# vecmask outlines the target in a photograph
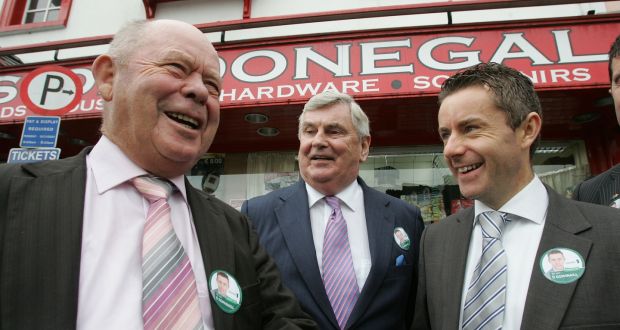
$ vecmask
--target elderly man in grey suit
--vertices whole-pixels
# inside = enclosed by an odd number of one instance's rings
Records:
[[[494,63],[483,63],[459,73],[445,81],[439,96],[438,131],[444,145],[444,154],[447,164],[458,183],[462,194],[475,200],[474,206],[463,210],[426,228],[421,241],[419,282],[413,329],[556,329],[560,328],[609,329],[620,327],[620,266],[620,245],[616,235],[620,232],[620,211],[608,207],[573,201],[562,196],[543,184],[533,171],[531,160],[542,125],[541,107],[531,81],[516,70]],[[563,268],[544,276],[551,268],[549,254],[557,249],[567,257]]]
[[[610,169],[577,185],[574,190],[572,199],[620,208],[620,163]],[[611,82],[611,86],[609,91],[614,101],[616,117],[620,125],[620,34],[613,43],[609,52],[609,74]]]
[[[371,140],[368,119],[357,103],[348,95],[328,90],[313,97],[307,102],[299,119],[299,166],[302,179],[294,185],[248,201],[242,207],[242,212],[247,213],[255,225],[261,241],[282,272],[283,282],[295,293],[303,309],[313,317],[322,329],[405,329],[411,324],[416,284],[418,245],[423,226],[419,209],[395,198],[368,187],[358,175],[361,162],[367,159]],[[396,231],[410,239],[409,244],[401,243],[396,238]]]

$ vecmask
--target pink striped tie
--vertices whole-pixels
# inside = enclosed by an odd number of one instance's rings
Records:
[[[326,292],[337,320],[340,328],[344,329],[353,308],[358,298],[359,292],[348,238],[347,225],[341,211],[339,198],[335,197],[325,197],[326,202],[333,209],[329,219],[324,237],[322,263],[323,269],[323,280]]]
[[[135,187],[150,203],[146,219],[143,236],[142,266],[143,274],[143,315],[144,329],[202,329],[203,325],[198,299],[194,275],[188,258],[172,226],[170,218],[170,207],[167,200],[172,190],[170,182],[155,178],[142,176],[132,179],[132,183]]]

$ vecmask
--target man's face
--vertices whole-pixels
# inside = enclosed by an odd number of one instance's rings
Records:
[[[229,282],[228,278],[224,277],[220,275],[217,275],[217,280],[216,278],[218,288],[218,292],[222,295],[226,295],[229,288]]]
[[[470,86],[455,92],[443,100],[438,115],[439,133],[444,145],[444,155],[447,164],[458,183],[462,194],[467,197],[480,200],[494,209],[498,209],[528,183],[534,177],[529,164],[529,147],[534,140],[525,137],[524,130],[521,126],[514,130],[508,125],[506,113],[496,107],[488,90],[482,86]]]
[[[612,59],[611,65],[612,71],[611,83],[611,87],[609,91],[613,98],[616,116],[619,126],[620,124],[620,57],[616,57]]]
[[[397,232],[395,233],[399,241],[399,242],[403,242],[405,238],[402,232],[398,230],[399,231],[395,231]]]
[[[298,155],[300,172],[305,182],[321,193],[328,195],[333,195],[341,191],[355,180],[359,172],[360,163],[367,159],[370,141],[370,137],[359,138],[353,123],[348,106],[338,103],[327,107],[306,112],[304,116],[299,134],[300,144]]]
[[[564,270],[564,266],[565,260],[564,255],[560,253],[554,253],[549,255],[549,261],[552,266],[553,271],[562,271]]]
[[[112,107],[104,125],[104,134],[120,147],[126,155],[144,169],[156,175],[167,177],[180,175],[189,170],[208,149],[215,135],[219,122],[219,93],[221,84],[219,74],[219,61],[213,46],[207,41],[201,32],[190,25],[178,22],[161,21],[149,24],[144,42],[129,58],[126,65],[115,63],[113,85],[106,101],[111,102]]]

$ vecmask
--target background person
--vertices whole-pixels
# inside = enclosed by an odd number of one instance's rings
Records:
[[[242,207],[242,212],[248,214],[255,225],[261,241],[282,272],[284,284],[295,293],[303,309],[315,319],[321,329],[402,329],[410,326],[416,286],[416,269],[419,239],[423,226],[419,209],[402,201],[368,187],[359,176],[359,165],[367,159],[371,140],[368,119],[357,103],[348,95],[332,91],[327,91],[313,97],[307,102],[299,119],[299,142],[298,161],[302,180],[293,185],[247,201]],[[340,295],[333,293],[331,276],[334,272],[347,273],[347,292]],[[398,246],[394,238],[394,229],[401,226],[413,240],[408,251]],[[339,243],[344,247],[343,258],[333,262],[332,243]],[[344,219],[346,225],[338,235],[332,236],[332,224],[338,223],[335,218]],[[339,299],[347,299],[348,304],[331,303]]]
[[[0,329],[95,329],[103,327],[113,329],[190,328],[227,329],[316,327],[301,311],[291,292],[283,288],[274,263],[259,245],[247,219],[228,205],[190,186],[184,175],[209,148],[219,124],[220,71],[217,53],[203,33],[191,25],[176,20],[129,23],[115,35],[108,53],[97,57],[92,69],[99,92],[105,103],[101,138],[93,148],[87,148],[75,157],[31,164],[0,166],[0,249],[2,256],[0,271]],[[209,297],[207,277],[215,269],[224,269],[235,277],[244,294],[243,308],[231,315],[221,311]],[[167,256],[161,243],[164,236],[174,249],[173,268],[163,267],[157,262]],[[161,299],[173,301],[187,300],[187,308],[165,304]],[[160,309],[153,308],[152,301],[161,302]],[[147,274],[162,273],[147,281]],[[183,283],[183,288],[170,283]],[[160,310],[171,311],[166,316]]]
[[[588,180],[582,182],[576,186],[573,192],[573,199],[581,201],[620,208],[620,201],[618,196],[620,195],[620,163],[610,169]],[[620,125],[620,34],[612,44],[609,53],[609,74],[611,85],[609,92],[612,96],[614,103],[616,117]]]
[[[620,323],[620,286],[616,285],[620,269],[608,267],[619,262],[617,234],[620,230],[620,211],[606,207],[573,201],[562,196],[543,184],[534,173],[531,160],[542,125],[542,111],[531,80],[516,70],[495,63],[483,63],[458,73],[444,82],[439,96],[438,131],[444,146],[445,160],[465,197],[475,199],[474,206],[460,211],[426,228],[421,243],[418,292],[412,329],[469,329],[480,327],[487,329],[556,329],[566,327],[598,328]],[[562,284],[547,279],[540,264],[545,252],[558,247],[571,249],[584,258],[586,269],[582,276]]]

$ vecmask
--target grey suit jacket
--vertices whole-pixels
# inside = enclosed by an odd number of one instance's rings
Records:
[[[522,320],[522,329],[543,330],[564,328],[577,329],[620,329],[620,220],[620,211],[612,208],[569,200],[547,187],[549,198],[548,212],[532,273],[523,275],[531,277]],[[468,208],[427,228],[423,235],[421,245],[419,282],[413,329],[458,329],[459,315],[466,262],[470,239],[473,228],[474,208]],[[544,252],[557,247],[563,247],[575,250],[585,258],[585,272],[580,279],[569,284],[557,284],[547,279],[537,264]]]
[[[22,165],[0,165],[0,329],[75,329],[77,315],[83,212],[86,178],[85,157],[89,149],[77,156],[61,160]],[[235,276],[243,292],[242,307],[234,314],[227,314],[220,310],[211,297],[214,324],[217,329],[294,328],[300,327],[315,328],[314,323],[302,312],[290,291],[282,288],[278,272],[273,261],[258,244],[257,236],[244,216],[224,203],[193,188],[186,181],[188,202],[192,213],[205,268],[207,275],[216,269],[226,270]]]
[[[620,194],[620,163],[610,169],[594,177],[579,183],[575,188],[573,194],[573,199],[586,202],[609,206],[612,202],[612,197],[616,194]]]
[[[418,209],[400,200],[367,187],[363,180],[357,179],[363,189],[365,210],[372,266],[369,275],[347,324],[346,329],[403,329],[410,325],[412,319],[416,285],[416,268],[420,236],[423,229],[422,219]],[[337,329],[338,325],[323,285],[317,261],[310,222],[308,199],[304,181],[299,181],[293,186],[275,191],[267,195],[251,199],[242,205],[242,212],[248,214],[257,229],[261,243],[275,260],[282,274],[284,284],[292,290],[298,298],[303,309],[315,319],[321,329]],[[407,250],[401,249],[394,240],[394,231],[395,227],[403,227],[412,241],[411,247]],[[395,260],[401,254],[404,258],[404,265],[397,266]]]

